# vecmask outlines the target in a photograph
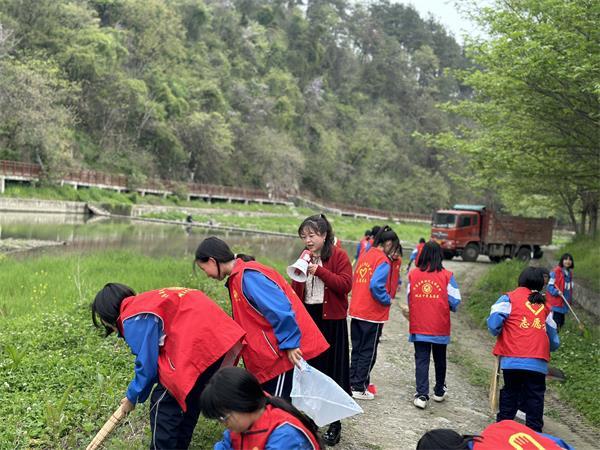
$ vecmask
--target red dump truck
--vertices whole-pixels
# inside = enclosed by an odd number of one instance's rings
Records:
[[[504,215],[498,214],[481,205],[454,205],[453,209],[435,211],[433,216],[431,238],[440,244],[444,252],[444,257],[450,259],[456,256],[461,256],[464,261],[475,261],[480,254],[486,255],[495,263],[507,258],[516,258],[526,261],[532,258],[540,258],[544,254],[540,247],[551,243],[554,218],[541,219]]]

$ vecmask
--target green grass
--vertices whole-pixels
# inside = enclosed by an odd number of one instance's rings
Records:
[[[556,252],[556,258],[558,259],[562,253],[568,252],[572,254],[574,259],[575,265],[574,275],[576,280],[582,278],[587,281],[586,285],[600,293],[600,234],[594,239],[583,237],[577,238],[571,242],[567,243]]]
[[[0,415],[2,422],[0,429],[0,448],[84,448],[118,405],[133,373],[133,358],[124,342],[116,337],[103,338],[92,326],[89,305],[94,295],[108,281],[120,281],[140,291],[169,286],[187,286],[200,288],[225,308],[229,308],[227,293],[222,284],[193,274],[190,260],[169,258],[153,259],[134,253],[112,251],[86,255],[79,258],[72,256],[41,257],[18,260],[8,257],[0,258],[0,399]],[[109,448],[148,448],[148,407],[146,403],[139,406],[128,419],[129,424],[121,425],[109,442]],[[193,443],[194,448],[211,448],[220,435],[222,429],[216,424],[202,421],[197,428]]]
[[[572,405],[596,426],[600,425],[600,397],[591,394],[590,386],[596,386],[600,384],[600,373],[597,369],[600,365],[600,328],[596,325],[596,321],[580,310],[578,314],[586,325],[587,330],[582,337],[578,332],[577,325],[572,315],[567,316],[565,325],[560,333],[561,347],[552,354],[552,365],[564,371],[567,377],[567,381],[563,383],[552,383],[552,388],[557,390],[561,398]],[[518,276],[525,265],[515,261],[506,261],[491,268],[478,282],[470,296],[466,308],[469,314],[479,326],[484,327],[492,304],[497,300],[500,295],[515,288],[517,284]],[[584,245],[581,255],[588,253]],[[573,255],[578,263],[577,256]],[[575,242],[576,246],[582,245]]]
[[[305,216],[280,215],[276,216],[243,216],[220,214],[201,215],[193,214],[194,222],[208,222],[209,220],[218,225],[287,233],[296,235],[299,226]],[[358,241],[363,237],[365,230],[385,223],[384,221],[359,219],[342,216],[328,215],[328,219],[331,223],[335,233],[340,239]],[[401,240],[410,244],[418,242],[419,238],[428,236],[431,228],[426,223],[390,223],[391,227],[397,232]],[[143,217],[170,220],[185,220],[187,214],[183,212],[171,211],[171,212],[147,214]],[[305,215],[315,214],[314,210]]]

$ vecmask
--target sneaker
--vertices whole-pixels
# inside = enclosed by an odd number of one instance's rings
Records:
[[[414,398],[413,405],[414,403],[415,407],[422,409],[425,409],[428,403],[428,400],[426,396],[422,395]]]
[[[447,389],[446,386],[444,386],[443,391],[440,396],[434,393],[432,396],[433,400],[437,402],[442,402],[445,400],[446,396]]]
[[[362,391],[354,391],[353,389],[352,393],[352,397],[356,399],[365,400],[373,400],[375,396],[370,392],[368,390]]]
[[[515,417],[517,419],[524,423],[525,423],[526,419],[526,414],[522,410],[518,410]]]
[[[367,386],[367,391],[368,391],[374,395],[378,394],[377,393],[377,389],[376,385],[372,384],[369,384],[368,388]]]

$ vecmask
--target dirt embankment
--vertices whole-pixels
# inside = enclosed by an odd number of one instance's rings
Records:
[[[451,428],[466,434],[478,433],[495,420],[489,409],[487,388],[479,384],[472,384],[470,380],[474,366],[491,374],[493,359],[491,352],[493,339],[470,322],[464,310],[452,315],[452,341],[449,347],[447,378],[448,393],[446,402],[438,403],[431,401],[426,410],[419,410],[413,406],[414,384],[414,352],[412,344],[408,342],[408,323],[400,313],[399,303],[405,304],[405,290],[400,288],[392,309],[390,320],[385,326],[376,365],[372,373],[372,383],[376,384],[378,391],[376,399],[372,401],[359,401],[365,413],[343,421],[342,439],[336,448],[345,450],[374,449],[413,449],[424,432],[433,428]],[[547,398],[546,409],[559,412],[560,419],[545,418],[546,424],[544,431],[561,437],[579,450],[596,448],[593,439],[598,431],[585,426],[572,411],[549,394]],[[454,272],[465,304],[474,284],[491,265],[485,262],[469,263],[454,261],[445,263],[448,269]],[[434,380],[432,363],[430,370],[430,381]]]

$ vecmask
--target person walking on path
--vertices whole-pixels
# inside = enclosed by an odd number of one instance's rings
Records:
[[[415,263],[415,266],[418,266],[418,258],[420,255],[426,242],[425,238],[420,238],[418,243],[411,253],[408,264],[406,270],[407,274],[409,272],[412,264]]]
[[[206,383],[222,364],[233,364],[240,350],[245,333],[232,319],[201,291],[181,288],[168,288],[136,294],[131,288],[121,284],[109,283],[98,292],[91,307],[93,323],[97,327],[104,327],[107,336],[114,332],[123,338],[135,356],[135,374],[127,389],[126,395],[121,401],[122,409],[127,413],[146,400],[152,391],[150,405],[151,449],[188,449],[200,413],[199,396]]]
[[[400,246],[399,238],[389,226],[383,226],[375,237],[372,247],[359,258],[354,274],[352,288],[352,295],[349,312],[351,319],[351,335],[352,345],[350,375],[350,381],[353,398],[365,400],[372,400],[375,396],[367,389],[370,383],[370,373],[376,361],[377,349],[383,325],[389,318],[391,299],[388,289],[392,263],[390,256],[398,253]]]
[[[501,296],[492,307],[487,322],[488,329],[493,336],[497,336],[497,342],[492,353],[500,358],[500,367],[503,373],[504,385],[500,392],[499,407],[496,421],[513,420],[519,407],[524,411],[526,425],[537,432],[542,432],[543,424],[544,399],[546,387],[545,381],[551,351],[558,349],[560,342],[556,324],[553,319],[553,314],[545,303],[545,298],[540,292],[544,285],[543,274],[539,268],[527,267],[521,272],[516,289]]]
[[[415,397],[413,402],[416,407],[422,409],[426,408],[429,400],[429,375],[430,355],[433,354],[436,381],[433,391],[433,400],[440,403],[446,399],[446,354],[447,346],[450,342],[451,323],[450,312],[456,312],[461,300],[459,288],[452,272],[445,269],[442,264],[443,258],[442,248],[436,242],[430,241],[424,245],[418,260],[418,266],[408,274],[407,293],[409,312],[409,342],[413,342],[415,350],[415,367],[416,389]]]
[[[565,301],[571,303],[573,296],[573,280],[574,260],[572,254],[566,253],[561,256],[557,266],[550,273],[550,277],[546,292],[546,299],[553,313],[554,320],[557,325],[559,333],[565,321],[565,316],[568,312],[568,305],[565,304]]]
[[[333,235],[331,225],[323,214],[309,216],[300,225],[298,233],[305,245],[305,249],[311,252],[311,261],[308,266],[308,274],[306,282],[292,281],[292,288],[303,302],[308,312],[329,344],[329,349],[310,361],[308,363],[333,379],[343,389],[351,395],[349,372],[349,343],[347,322],[348,296],[352,286],[352,269],[348,255],[342,250],[333,245]],[[334,445],[339,442],[341,434],[341,422],[337,421],[331,424],[322,439],[329,445]]]
[[[268,393],[288,399],[291,391],[294,364],[298,365],[302,358],[309,360],[316,357],[328,349],[329,345],[292,288],[277,271],[255,261],[253,257],[245,255],[234,255],[227,244],[217,237],[208,237],[201,242],[196,251],[195,264],[211,278],[218,280],[227,279],[226,286],[230,296],[233,318],[246,332],[247,344],[242,351],[245,367],[257,378]]]

